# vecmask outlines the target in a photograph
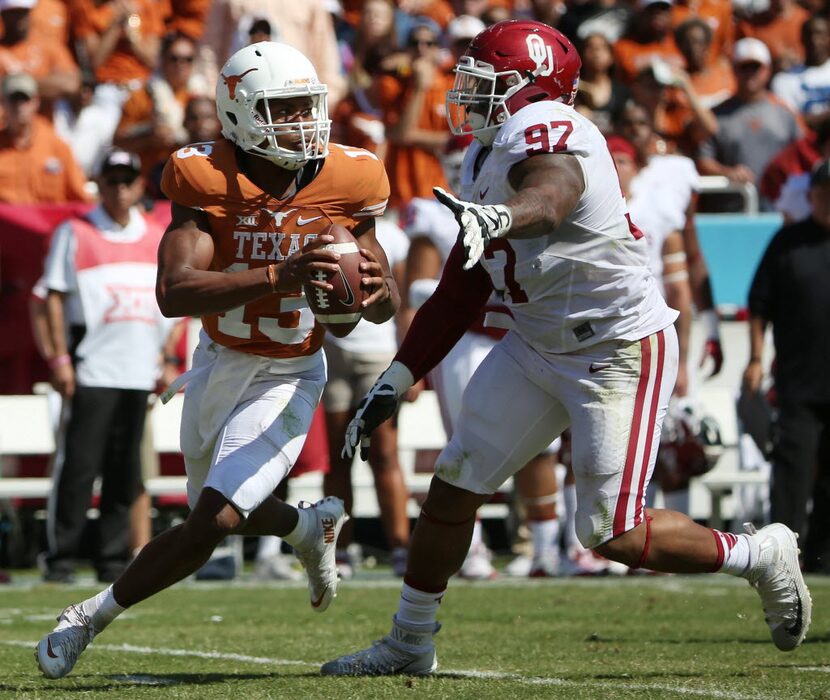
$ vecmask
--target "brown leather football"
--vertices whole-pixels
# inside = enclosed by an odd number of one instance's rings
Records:
[[[338,273],[318,272],[318,279],[333,284],[333,290],[328,291],[306,284],[304,290],[308,303],[318,322],[325,326],[328,331],[337,337],[344,337],[352,331],[361,319],[362,313],[361,303],[367,296],[360,283],[363,276],[358,267],[364,259],[360,252],[360,246],[357,240],[348,229],[341,225],[332,224],[321,232],[321,236],[327,234],[334,237],[334,241],[323,248],[337,251],[340,255]]]

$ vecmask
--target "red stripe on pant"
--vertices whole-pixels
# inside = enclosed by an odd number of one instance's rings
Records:
[[[647,434],[638,489],[634,518],[634,526],[639,525],[642,519],[645,491],[645,480],[654,440],[655,423],[661,390],[661,386],[665,354],[665,340],[663,331],[656,333],[658,350],[656,366],[656,373],[648,420]]]
[[[626,515],[629,500],[641,423],[648,383],[651,360],[651,346],[648,337],[640,340],[641,346],[641,371],[637,389],[625,465],[614,517],[612,536],[617,537],[625,531]]]

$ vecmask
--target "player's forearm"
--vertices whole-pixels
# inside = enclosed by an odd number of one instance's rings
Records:
[[[157,284],[156,294],[160,310],[167,317],[197,316],[227,311],[277,291],[285,292],[299,290],[299,285],[287,274],[284,263],[278,263],[270,266],[230,272],[220,272],[191,269],[178,271],[170,275],[160,275]]]
[[[679,283],[666,285],[666,303],[680,313],[675,323],[675,327],[678,339],[679,366],[686,366],[688,355],[692,321],[691,292],[687,279]]]
[[[531,188],[519,192],[504,204],[509,208],[512,218],[512,225],[504,237],[508,238],[533,238],[548,234],[562,223],[564,219],[555,200],[545,188]]]
[[[59,293],[49,291],[45,301],[45,326],[44,351],[51,353],[43,358],[48,361],[68,353],[68,349],[65,329],[64,304],[63,296]]]
[[[576,157],[569,154],[544,154],[525,159],[512,167],[508,175],[509,181],[516,193],[504,203],[510,211],[512,222],[506,234],[506,238],[531,238],[546,235],[560,226],[576,207],[585,189],[584,174]]]
[[[764,336],[767,324],[767,320],[757,315],[751,315],[749,320],[750,342],[750,362],[762,362],[764,343]]]

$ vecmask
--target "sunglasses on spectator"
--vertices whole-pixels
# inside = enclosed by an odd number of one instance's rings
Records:
[[[187,55],[169,54],[166,59],[175,63],[184,63],[189,64],[193,63],[194,59],[194,55]]]
[[[113,174],[104,176],[103,181],[107,186],[114,187],[121,185],[130,186],[135,183],[138,177],[138,174],[131,173],[127,174]]]
[[[413,39],[410,43],[413,47],[417,46],[421,46],[432,47],[436,46],[438,42],[434,39]]]

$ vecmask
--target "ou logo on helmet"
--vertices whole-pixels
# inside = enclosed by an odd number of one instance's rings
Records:
[[[536,68],[535,74],[547,77],[553,72],[554,66],[552,51],[551,47],[545,43],[543,39],[537,34],[529,34],[526,38],[526,42],[530,59],[534,61]]]

